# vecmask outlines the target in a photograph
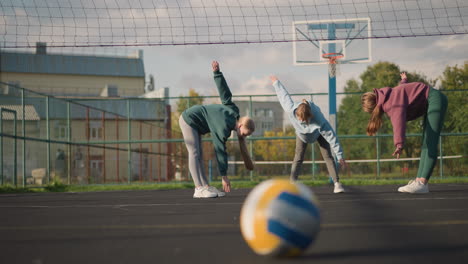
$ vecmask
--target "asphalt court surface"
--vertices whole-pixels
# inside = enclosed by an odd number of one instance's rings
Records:
[[[192,199],[193,190],[120,191],[84,193],[0,194],[0,263],[30,263],[34,264],[63,263],[236,263],[445,263],[468,263],[468,184],[430,184],[430,193],[425,195],[397,194],[395,185],[377,186],[347,186],[347,194],[332,194],[332,186],[311,187],[320,200],[322,224],[320,233],[316,241],[301,257],[294,259],[273,259],[255,255],[243,240],[239,226],[239,215],[242,204],[250,189],[233,190],[227,197],[211,199]]]

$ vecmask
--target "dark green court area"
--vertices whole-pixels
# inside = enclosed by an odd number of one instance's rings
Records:
[[[0,195],[0,263],[52,264],[57,263],[136,263],[286,263],[425,263],[468,263],[468,184],[431,184],[429,195],[415,195],[396,193],[397,185],[373,186],[348,186],[345,194],[333,194],[331,186],[311,187],[321,201],[322,221],[321,231],[317,240],[302,257],[295,259],[271,259],[255,255],[243,240],[239,226],[239,215],[242,204],[250,189],[236,189],[224,198],[208,199],[192,199],[193,190],[115,191],[107,192],[8,194]]]

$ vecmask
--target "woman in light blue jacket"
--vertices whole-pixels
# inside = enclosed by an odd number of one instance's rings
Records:
[[[343,156],[343,152],[335,133],[328,121],[324,117],[319,108],[312,101],[303,99],[302,102],[294,102],[285,88],[275,75],[270,78],[279,100],[282,107],[287,114],[296,132],[296,144],[295,155],[292,166],[290,178],[294,181],[297,180],[302,166],[307,145],[316,141],[319,143],[321,153],[326,164],[330,176],[334,182],[334,193],[341,193],[345,191],[339,180],[338,172],[333,153],[341,166],[346,167],[347,165]]]

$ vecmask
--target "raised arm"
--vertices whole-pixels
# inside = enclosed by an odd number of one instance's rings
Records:
[[[214,75],[214,80],[216,84],[221,101],[223,105],[226,105],[233,104],[232,99],[232,94],[223,75],[220,71],[219,64],[217,61],[213,61],[212,64],[213,71]]]
[[[408,82],[407,79],[407,77],[406,72],[401,72],[400,75],[401,79],[400,84],[403,84]]]
[[[294,109],[294,103],[291,97],[284,86],[282,84],[277,78],[276,76],[270,76],[270,79],[275,90],[279,101],[281,105],[285,112],[292,112]]]

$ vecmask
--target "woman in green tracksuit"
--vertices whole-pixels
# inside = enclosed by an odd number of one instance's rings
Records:
[[[253,170],[253,164],[248,153],[245,141],[245,137],[253,133],[255,128],[253,120],[248,117],[240,117],[238,108],[232,101],[232,95],[230,90],[223,75],[220,71],[218,62],[213,61],[212,66],[214,74],[214,78],[220,97],[222,104],[198,105],[191,107],[183,112],[179,120],[180,125],[189,156],[189,170],[195,184],[194,198],[210,198],[221,197],[226,194],[209,185],[203,166],[203,154],[201,136],[207,133],[211,133],[220,175],[222,176],[223,191],[230,192],[230,182],[226,174],[228,165],[227,161],[226,142],[234,129],[237,132],[239,144],[242,156],[247,169]]]

